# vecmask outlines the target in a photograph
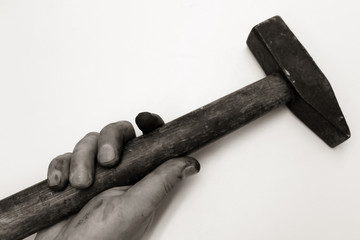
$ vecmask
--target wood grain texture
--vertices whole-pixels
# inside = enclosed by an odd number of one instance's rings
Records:
[[[0,240],[21,239],[57,222],[78,211],[92,198],[99,193],[114,186],[134,184],[162,163],[171,158],[187,154],[237,129],[251,121],[260,117],[271,110],[290,101],[292,97],[292,91],[286,82],[280,75],[271,75],[265,78],[181,117],[148,134],[134,139],[127,144],[124,150],[122,162],[118,167],[111,169],[104,169],[98,166],[96,170],[95,183],[87,190],[78,190],[69,186],[63,192],[56,192],[49,189],[44,181],[0,201]]]

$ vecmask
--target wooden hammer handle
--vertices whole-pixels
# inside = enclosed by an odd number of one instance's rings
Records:
[[[91,187],[85,190],[78,190],[69,186],[64,191],[56,192],[49,189],[45,180],[39,183],[0,201],[0,240],[21,239],[55,223],[80,210],[88,201],[99,193],[114,186],[134,184],[162,163],[171,158],[187,154],[231,132],[277,107],[288,102],[292,99],[292,92],[286,81],[279,75],[271,75],[265,78],[181,117],[146,135],[141,136],[130,141],[124,148],[122,161],[120,165],[112,169],[104,169],[97,166],[95,181]]]

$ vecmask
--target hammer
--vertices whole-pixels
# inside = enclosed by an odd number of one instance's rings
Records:
[[[332,89],[328,81],[311,57],[285,23],[278,15],[259,24],[252,29],[246,43],[268,76],[262,79],[211,103],[166,124],[160,128],[150,133],[136,138],[127,143],[123,151],[122,161],[116,168],[106,169],[97,166],[94,184],[89,189],[79,190],[69,186],[63,192],[56,192],[49,189],[45,180],[37,184],[0,201],[0,239],[21,239],[57,222],[78,211],[92,198],[101,192],[114,186],[134,184],[162,163],[168,159],[188,154],[260,117],[271,110],[286,104],[292,112],[326,143],[331,147],[339,145],[350,137],[350,132]]]

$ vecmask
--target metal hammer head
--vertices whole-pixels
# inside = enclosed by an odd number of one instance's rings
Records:
[[[291,111],[332,148],[347,140],[350,136],[350,132],[330,84],[325,76],[318,67],[305,49],[285,23],[278,15],[259,24],[252,29],[247,41],[248,46],[264,70],[266,74],[271,74],[277,72],[282,74],[288,81],[294,90],[294,100],[287,104]]]

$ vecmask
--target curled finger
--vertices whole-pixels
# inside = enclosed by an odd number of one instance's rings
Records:
[[[53,190],[59,191],[64,189],[67,185],[69,180],[69,173],[70,161],[72,154],[70,153],[65,153],[65,154],[58,156],[52,160],[48,167],[47,180],[48,186]]]
[[[70,184],[74,187],[79,189],[83,189],[89,187],[93,182],[94,177],[95,173],[95,165],[97,150],[97,144],[99,133],[92,132],[88,134],[77,143],[73,151],[72,157],[70,163]]]
[[[98,152],[97,159],[100,165],[107,167],[112,167],[118,164],[120,161],[124,144],[135,137],[135,132],[133,127],[131,123],[127,121],[121,121],[113,123],[106,126],[101,130],[98,141]]]

